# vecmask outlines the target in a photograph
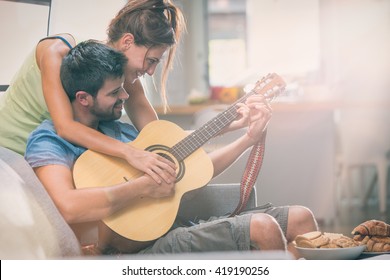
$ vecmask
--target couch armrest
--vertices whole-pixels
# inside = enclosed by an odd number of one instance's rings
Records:
[[[0,147],[0,208],[2,216],[0,227],[2,234],[0,238],[0,246],[2,249],[0,253],[2,259],[17,259],[24,258],[31,259],[72,257],[81,255],[80,246],[76,237],[69,226],[62,217],[50,197],[32,169],[22,156],[4,147]]]
[[[240,184],[236,183],[230,184],[211,184],[187,193],[183,197],[182,202],[179,209],[178,216],[187,219],[194,220],[195,218],[200,219],[207,219],[212,216],[220,216],[228,214],[235,210],[240,198]],[[257,206],[256,195],[256,191],[254,186],[249,200],[247,204],[246,209],[252,208]]]

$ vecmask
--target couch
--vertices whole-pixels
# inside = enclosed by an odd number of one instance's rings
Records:
[[[63,259],[84,258],[78,241],[72,230],[64,220],[46,191],[31,168],[22,156],[8,149],[0,147],[0,228],[2,233],[0,239],[0,259]],[[180,206],[178,215],[187,218],[192,218],[196,217],[202,219],[225,214],[233,211],[239,199],[239,184],[215,184],[204,187],[187,194],[191,197]],[[231,252],[231,254],[219,253],[191,254],[188,258],[245,258],[277,259],[291,258],[288,254],[281,252],[260,252],[254,253],[246,252],[242,253]],[[254,191],[246,207],[252,207],[256,205],[256,196]],[[141,258],[136,255],[129,255],[124,258]],[[165,255],[164,258],[173,258]]]

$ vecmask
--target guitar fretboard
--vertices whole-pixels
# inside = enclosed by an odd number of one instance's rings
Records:
[[[245,102],[247,98],[256,92],[252,91],[247,94],[238,100],[226,110],[220,113],[214,118],[210,120],[201,127],[195,131],[190,134],[181,141],[175,145],[171,149],[171,153],[175,156],[177,160],[182,161],[196,150],[202,146],[208,141],[218,134],[227,126],[237,118],[237,104]]]
[[[243,103],[252,95],[261,93],[269,102],[277,93],[279,93],[284,89],[285,85],[284,81],[282,80],[274,74],[270,74],[257,83],[255,87],[249,92],[235,102],[226,110],[222,112],[195,131],[190,134],[171,148],[170,152],[178,161],[182,161],[212,138],[218,134],[227,126],[237,118],[238,103]]]

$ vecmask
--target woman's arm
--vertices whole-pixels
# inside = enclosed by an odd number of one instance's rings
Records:
[[[41,71],[43,92],[46,103],[57,132],[57,134],[68,141],[95,151],[125,159],[134,167],[150,175],[158,183],[165,179],[164,170],[172,174],[175,174],[174,165],[169,161],[156,154],[136,149],[131,146],[109,137],[95,130],[74,121],[71,105],[69,99],[62,86],[60,79],[60,67],[64,56],[68,53],[69,49],[61,40],[45,40],[38,44],[37,51],[37,62]],[[74,44],[74,41],[69,34],[66,38]]]
[[[126,101],[124,105],[125,110],[133,125],[140,131],[144,126],[152,121],[157,120],[158,117],[154,109],[147,98],[146,98],[144,90],[142,85],[140,81],[138,80],[133,83],[130,82],[129,79],[126,79],[124,85],[125,89],[129,95],[129,97]]]

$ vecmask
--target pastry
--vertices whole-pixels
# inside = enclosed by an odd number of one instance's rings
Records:
[[[382,221],[374,220],[369,220],[354,228],[352,232],[353,235],[357,235],[357,234],[369,236],[390,236],[390,225],[389,225]]]
[[[366,250],[364,251],[371,252],[390,252],[390,225],[389,225],[382,221],[374,220],[369,220],[359,225],[353,229],[352,234],[354,234],[354,240],[366,245]]]
[[[300,235],[295,238],[295,242],[297,247],[308,248],[345,248],[354,247],[359,245],[359,243],[351,238],[338,233],[322,233],[318,231],[315,231]]]

